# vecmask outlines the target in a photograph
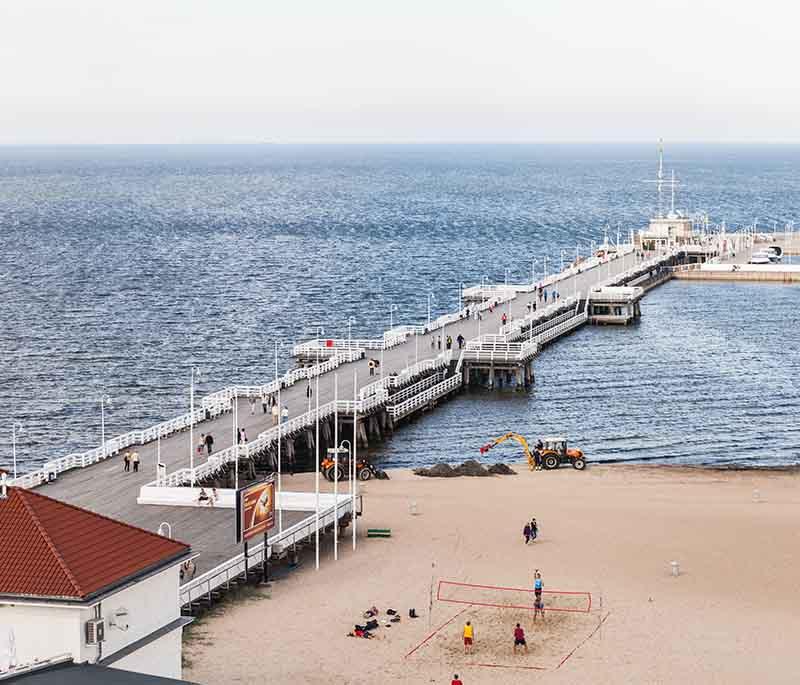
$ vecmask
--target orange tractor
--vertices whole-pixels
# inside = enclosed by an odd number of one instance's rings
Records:
[[[531,470],[543,468],[549,470],[556,469],[562,464],[569,464],[578,470],[583,470],[587,464],[582,450],[567,447],[567,441],[565,437],[547,437],[539,441],[532,451],[526,439],[517,433],[510,432],[493,440],[480,448],[480,453],[484,454],[494,447],[510,439],[515,440],[521,444]]]
[[[329,448],[325,457],[322,461],[320,467],[322,473],[325,478],[332,482],[335,480],[342,481],[349,480],[352,468],[350,460],[350,452],[345,448],[339,448],[338,453],[338,465],[336,457],[337,448]],[[356,475],[359,480],[364,481],[370,480],[376,473],[374,466],[368,461],[362,458],[358,458],[356,462]]]

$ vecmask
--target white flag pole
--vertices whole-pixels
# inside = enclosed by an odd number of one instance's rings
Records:
[[[319,471],[320,467],[319,436],[319,374],[316,378],[316,436],[315,440],[316,452],[315,475],[315,491],[316,497],[315,520],[316,563],[316,569],[319,570],[319,539],[320,535],[319,530]]]
[[[334,459],[334,520],[333,524],[334,542],[334,559],[338,561],[338,490],[339,474],[338,467],[339,463],[338,458],[339,451],[338,430],[338,373],[334,373],[334,442],[335,446]]]
[[[358,393],[357,370],[354,373],[354,398],[353,421],[353,440],[351,450],[351,461],[353,465],[353,470],[351,483],[352,501],[351,507],[352,523],[352,539],[353,549],[355,552],[356,546],[356,502],[357,480],[357,468],[358,414],[357,410],[358,404]]]

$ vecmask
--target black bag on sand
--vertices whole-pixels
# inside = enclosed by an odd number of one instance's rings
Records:
[[[409,611],[409,618],[418,618],[417,614],[416,613],[415,608],[411,608]]]
[[[368,621],[365,626],[365,630],[373,630],[379,627],[379,625],[378,621],[373,619],[373,620]]]
[[[397,613],[396,610],[392,609],[387,609],[386,613],[389,615],[394,615]]]
[[[399,618],[401,617],[396,615],[389,620],[393,623],[400,622],[401,618]]]

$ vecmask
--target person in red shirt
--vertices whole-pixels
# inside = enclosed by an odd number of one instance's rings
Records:
[[[462,681],[459,678],[458,674],[454,674],[454,676],[451,682],[451,685],[463,685]]]
[[[518,652],[518,648],[522,647],[527,654],[528,649],[523,628],[517,622],[514,632],[514,642],[513,651],[515,654]]]

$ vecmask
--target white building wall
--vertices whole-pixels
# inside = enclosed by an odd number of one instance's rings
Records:
[[[70,607],[39,605],[34,606],[27,604],[0,604],[0,666],[8,667],[8,653],[9,631],[13,631],[17,665],[39,659],[45,659],[59,654],[68,653],[78,660],[82,652],[83,634],[80,607]]]
[[[102,655],[104,659],[180,617],[180,607],[178,601],[179,567],[176,565],[103,599],[101,603],[101,616],[105,618],[106,625],[105,638],[102,648]],[[96,658],[97,651],[95,647],[86,646],[88,660]],[[84,610],[84,621],[93,616],[93,607]],[[115,612],[120,609],[126,609],[127,616],[115,617]],[[117,627],[111,626],[112,622],[116,623]]]
[[[180,680],[182,676],[182,661],[181,657],[182,637],[182,629],[179,628],[163,636],[131,654],[111,664],[110,667],[144,673],[156,676],[173,678]]]
[[[9,628],[14,631],[17,664],[67,653],[71,654],[76,662],[93,662],[111,655],[160,629],[180,617],[178,593],[179,583],[179,565],[175,565],[104,598],[100,603],[100,614],[105,620],[105,640],[100,647],[85,644],[85,623],[95,616],[95,605],[72,606],[41,603],[0,604],[0,654],[7,660]],[[148,645],[119,661],[132,664],[127,670],[138,670],[156,675],[180,677],[181,649],[181,629],[156,640],[152,651]],[[119,608],[128,611],[126,616],[114,616]],[[150,651],[152,658],[146,656]]]

